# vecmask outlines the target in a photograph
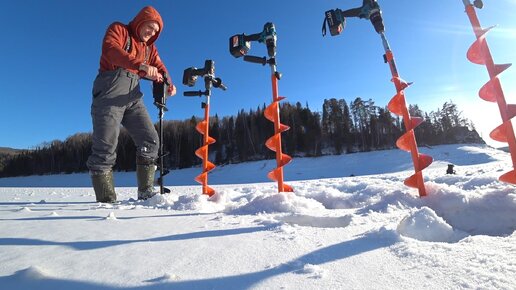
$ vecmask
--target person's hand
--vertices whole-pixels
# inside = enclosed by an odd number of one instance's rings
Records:
[[[159,82],[160,83],[164,81],[164,79],[161,73],[158,73],[158,76],[155,81]]]
[[[168,87],[167,92],[167,96],[170,97],[175,95],[176,93],[176,87],[172,84]]]
[[[157,68],[156,67],[145,64],[141,64],[139,68],[139,70],[145,72],[145,76],[144,77],[153,81],[163,81],[163,76],[159,73]]]

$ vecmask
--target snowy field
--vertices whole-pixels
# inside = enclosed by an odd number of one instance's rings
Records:
[[[512,167],[507,153],[481,145],[448,145],[420,149],[434,158],[434,163],[423,171],[429,196],[419,199],[417,190],[404,187],[403,182],[413,171],[409,153],[395,150],[316,158],[296,158],[285,169],[285,180],[296,189],[294,193],[277,193],[276,184],[267,182],[266,173],[275,166],[273,161],[264,161],[217,167],[209,177],[218,193],[210,200],[200,194],[201,189],[193,180],[200,168],[174,171],[165,178],[173,193],[143,202],[131,202],[136,196],[134,172],[115,174],[120,204],[97,204],[87,174],[9,178],[0,178],[0,289],[110,289],[449,289],[516,289],[516,186],[499,182],[497,178]],[[445,175],[448,163],[455,164],[456,175]]]

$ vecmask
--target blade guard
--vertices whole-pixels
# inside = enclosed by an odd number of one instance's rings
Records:
[[[516,168],[516,139],[511,121],[516,115],[516,104],[507,104],[505,99],[503,90],[498,76],[512,65],[510,64],[495,64],[490,51],[486,38],[487,33],[495,26],[483,29],[480,24],[473,5],[466,5],[466,12],[475,33],[476,39],[467,51],[467,59],[473,63],[486,66],[490,77],[489,81],[482,86],[479,92],[479,97],[485,101],[497,103],[499,108],[502,119],[502,124],[496,127],[490,134],[490,138],[499,142],[508,143],[513,167]],[[500,181],[513,184],[516,184],[516,172],[514,169],[498,177]]]

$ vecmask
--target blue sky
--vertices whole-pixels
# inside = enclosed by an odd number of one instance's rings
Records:
[[[235,115],[241,109],[255,108],[271,102],[270,68],[233,58],[228,52],[228,38],[237,33],[259,33],[266,22],[271,21],[276,25],[278,36],[277,63],[283,77],[279,84],[279,92],[290,102],[308,103],[311,109],[320,111],[324,98],[344,98],[349,102],[357,97],[372,99],[380,106],[385,106],[395,93],[388,66],[382,62],[383,49],[380,38],[368,21],[356,18],[348,19],[343,35],[321,37],[321,29],[324,11],[335,8],[347,9],[361,5],[362,0],[344,1],[290,1],[263,0],[258,2],[232,1],[53,1],[1,1],[0,11],[3,27],[0,105],[0,147],[29,148],[57,139],[63,140],[77,132],[88,132],[92,130],[90,112],[92,83],[97,73],[102,39],[108,25],[114,21],[129,22],[142,7],[152,4],[161,14],[166,25],[157,43],[161,57],[167,66],[178,89],[178,94],[168,101],[169,112],[165,116],[166,120],[189,118],[193,115],[202,116],[201,99],[183,97],[182,92],[192,89],[181,84],[183,70],[191,66],[202,67],[207,58],[216,62],[216,74],[229,86],[227,91],[214,90],[211,100],[211,112],[220,116]],[[488,132],[498,125],[501,119],[496,104],[483,101],[478,96],[478,90],[489,79],[485,67],[470,63],[464,55],[475,38],[461,0],[435,1],[380,0],[387,36],[396,59],[400,77],[415,84],[405,91],[408,104],[417,104],[426,112],[434,111],[446,101],[452,100],[487,138]],[[483,27],[498,25],[487,37],[496,63],[516,63],[516,22],[513,14],[516,9],[516,0],[484,0],[484,9],[477,11]],[[508,103],[514,103],[516,68],[511,68],[500,77]],[[142,82],[144,98],[153,121],[157,121],[157,109],[153,106],[149,82]],[[252,43],[251,55],[264,56],[267,50],[263,44]],[[200,81],[194,89],[204,89]]]

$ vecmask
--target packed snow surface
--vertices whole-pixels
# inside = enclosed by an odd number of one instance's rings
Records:
[[[409,153],[393,150],[314,158],[296,158],[285,167],[285,181],[296,189],[291,193],[277,193],[277,183],[267,182],[266,173],[276,166],[273,160],[218,166],[208,178],[217,194],[210,198],[201,194],[201,188],[192,179],[201,172],[199,168],[172,171],[164,180],[173,193],[136,202],[135,172],[115,173],[119,204],[97,204],[87,174],[0,178],[0,289],[294,289],[516,289],[516,186],[498,181],[499,176],[513,168],[507,153],[482,145],[447,145],[419,149],[434,158],[432,165],[423,171],[428,196],[420,198],[417,190],[404,186],[402,182],[414,172]],[[455,164],[456,175],[446,175],[447,164]]]

